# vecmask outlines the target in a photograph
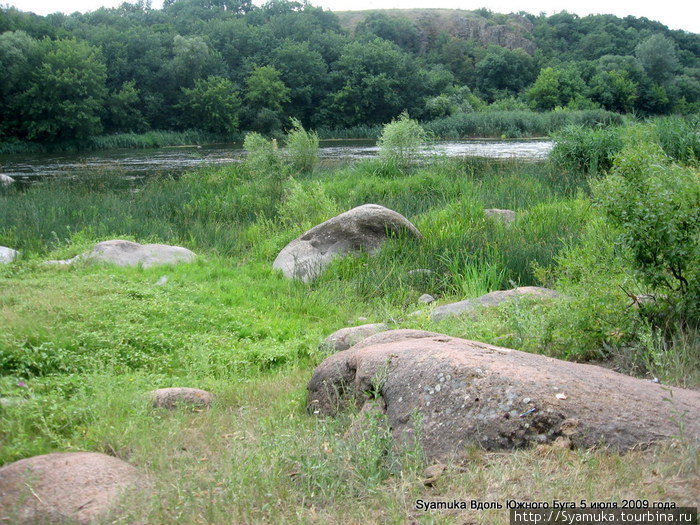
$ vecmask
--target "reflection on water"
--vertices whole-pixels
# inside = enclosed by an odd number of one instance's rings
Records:
[[[240,162],[245,154],[239,144],[163,148],[154,150],[115,150],[76,154],[0,155],[0,172],[22,181],[29,181],[48,176],[63,176],[76,177],[83,173],[113,173],[128,178],[170,173],[177,174],[199,167]],[[471,157],[530,159],[545,159],[552,147],[552,142],[545,140],[506,141],[484,140],[439,141],[422,152],[427,155],[434,154],[456,157],[464,156]],[[322,141],[320,155],[322,159],[343,161],[373,157],[379,153],[374,141],[362,140],[345,140],[341,141]]]

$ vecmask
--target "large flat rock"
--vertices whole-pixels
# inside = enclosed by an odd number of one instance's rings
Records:
[[[549,443],[561,438],[577,448],[604,445],[621,451],[671,438],[679,433],[678,418],[683,419],[685,435],[692,439],[700,439],[700,393],[680,388],[673,388],[623,375],[601,367],[575,363],[442,335],[408,338],[366,346],[362,344],[330,356],[316,368],[308,385],[309,410],[317,414],[332,415],[354,403],[359,409],[377,389],[395,440],[401,444],[418,437],[429,458],[459,457],[468,445],[476,443],[487,449],[513,449],[536,443]],[[419,429],[413,428],[417,417],[420,422]],[[385,332],[372,337],[386,336],[392,332]]]
[[[281,270],[286,277],[308,282],[317,277],[334,258],[363,250],[370,253],[375,252],[388,237],[404,233],[417,238],[422,236],[414,225],[399,213],[376,204],[366,204],[347,211],[312,228],[283,248],[273,263],[273,268]]]

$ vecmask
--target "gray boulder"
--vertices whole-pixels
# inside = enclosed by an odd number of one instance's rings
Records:
[[[410,338],[382,344],[360,345],[328,357],[316,368],[308,385],[309,412],[322,416],[334,415],[349,408],[360,409],[368,401],[384,410],[396,444],[412,443],[418,437],[428,459],[462,458],[470,444],[476,444],[488,450],[513,449],[541,443],[564,444],[573,447],[587,448],[602,445],[621,451],[676,437],[678,433],[678,421],[682,419],[686,438],[700,441],[700,392],[673,387],[672,395],[661,385],[623,375],[601,367],[570,362],[443,335]]]
[[[516,218],[516,214],[514,211],[506,209],[485,209],[484,212],[487,217],[502,221],[503,223],[508,224],[514,222]]]
[[[346,350],[361,341],[372,335],[388,330],[389,328],[386,324],[381,323],[377,324],[367,324],[358,326],[342,328],[333,333],[326,338],[322,344],[322,346],[331,350],[338,351]]]
[[[0,521],[9,523],[26,525],[42,523],[58,523],[87,524],[105,520],[113,511],[126,490],[141,489],[148,486],[147,478],[131,465],[119,459],[104,454],[84,452],[56,453],[32,457],[14,462],[0,468]]]
[[[526,296],[542,298],[555,298],[560,296],[559,292],[545,288],[529,286],[519,287],[510,290],[494,291],[474,299],[470,299],[453,303],[449,303],[435,308],[431,314],[431,320],[438,321],[448,317],[458,316],[473,311],[479,307],[486,307],[497,306],[516,297]]]
[[[385,240],[391,235],[405,233],[416,238],[421,238],[421,234],[414,225],[399,213],[375,204],[367,204],[352,209],[312,228],[286,246],[278,255],[273,264],[273,268],[281,270],[286,277],[308,282],[317,277],[333,258],[364,250],[370,253],[377,251]]]
[[[12,177],[9,176],[4,174],[0,174],[0,186],[8,186],[12,185],[15,181]]]
[[[7,264],[11,262],[19,255],[18,251],[4,246],[0,246],[0,264]]]
[[[432,295],[428,294],[424,294],[419,297],[418,302],[426,304],[429,304],[435,301],[435,299]]]
[[[145,268],[153,266],[192,262],[196,256],[193,252],[183,247],[158,244],[141,244],[124,240],[110,240],[96,244],[91,251],[67,260],[47,261],[47,264],[71,264],[80,260],[113,264],[120,266],[141,266]]]

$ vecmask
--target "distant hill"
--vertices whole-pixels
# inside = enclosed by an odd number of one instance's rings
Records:
[[[516,14],[495,14],[484,10],[472,11],[457,9],[436,9],[422,8],[420,9],[397,9],[354,11],[341,11],[335,12],[343,28],[352,32],[369,18],[379,16],[407,19],[414,23],[419,32],[421,47],[426,48],[436,36],[444,32],[452,36],[466,40],[475,40],[485,45],[497,45],[510,49],[522,49],[532,55],[537,48],[532,33],[535,25],[527,17]],[[481,15],[486,13],[488,17]]]

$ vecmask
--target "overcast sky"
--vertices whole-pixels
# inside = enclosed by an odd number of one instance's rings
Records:
[[[336,11],[347,10],[401,8],[417,8],[421,7],[473,9],[484,7],[496,12],[506,13],[524,11],[536,14],[543,12],[550,14],[564,10],[581,15],[592,14],[612,14],[622,17],[629,15],[657,20],[672,28],[700,33],[700,3],[696,0],[668,0],[664,1],[634,0],[538,0],[408,0],[401,1],[388,0],[311,0],[312,4]],[[101,6],[113,7],[120,5],[124,0],[64,0],[57,2],[50,0],[0,0],[2,4],[9,4],[25,11],[31,11],[42,15],[58,11],[67,12],[95,10]],[[160,7],[162,0],[152,0],[153,7]],[[259,5],[261,0],[253,2]]]

